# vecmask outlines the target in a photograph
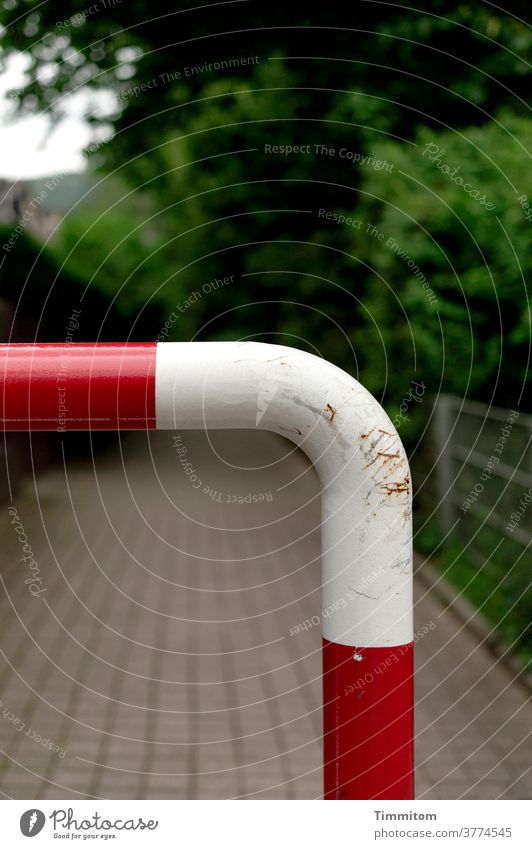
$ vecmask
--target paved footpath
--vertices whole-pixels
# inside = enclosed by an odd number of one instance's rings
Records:
[[[30,573],[5,505],[0,522],[3,555],[0,652],[0,792],[4,798],[316,798],[321,794],[321,698],[319,625],[291,636],[291,628],[319,614],[319,496],[316,479],[302,456],[279,437],[243,433],[206,435],[169,432],[110,437],[111,447],[92,464],[73,462],[42,475],[13,501],[39,570],[41,597],[33,597],[24,581]],[[416,600],[417,652],[416,774],[418,798],[531,798],[530,710],[524,690],[420,583]]]

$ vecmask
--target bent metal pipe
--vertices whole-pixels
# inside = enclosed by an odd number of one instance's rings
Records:
[[[324,798],[329,799],[413,799],[413,672],[411,479],[407,459],[396,430],[379,404],[355,379],[321,358],[292,348],[252,342],[9,344],[0,345],[0,374],[3,384],[1,413],[4,430],[34,431],[250,428],[268,430],[289,438],[307,454],[318,474],[321,485],[322,588],[323,608],[332,612],[323,620],[324,758]],[[367,681],[365,688],[352,684]]]

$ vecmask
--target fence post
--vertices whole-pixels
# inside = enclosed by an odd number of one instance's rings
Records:
[[[391,422],[375,399],[352,377],[318,357],[291,348],[252,342],[218,343],[155,343],[0,345],[0,375],[3,381],[1,412],[4,430],[181,429],[247,428],[269,430],[289,438],[307,454],[317,470],[322,490],[322,567],[324,726],[324,795],[326,799],[413,799],[413,682],[411,480],[405,451]]]
[[[436,481],[438,501],[438,512],[442,529],[446,533],[450,531],[452,527],[455,513],[455,508],[452,501],[453,491],[453,440],[452,435],[454,423],[453,416],[453,397],[441,393],[436,400],[434,408],[435,417],[434,430],[436,441]]]

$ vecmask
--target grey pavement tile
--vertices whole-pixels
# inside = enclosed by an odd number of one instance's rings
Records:
[[[290,628],[319,613],[319,495],[315,477],[299,453],[279,464],[288,444],[274,436],[210,434],[221,460],[210,452],[205,434],[189,433],[185,439],[205,478],[219,491],[244,492],[257,486],[274,493],[273,501],[257,506],[223,505],[195,492],[177,467],[169,433],[150,434],[151,457],[143,434],[122,439],[123,454],[97,459],[98,474],[79,465],[68,474],[72,504],[65,489],[63,469],[45,473],[38,481],[52,552],[44,537],[36,503],[25,505],[25,521],[49,581],[49,609],[32,604],[15,568],[6,570],[7,585],[16,613],[5,598],[1,646],[16,671],[0,658],[0,686],[4,703],[27,723],[68,750],[65,760],[18,738],[9,722],[0,721],[0,746],[20,760],[21,767],[6,759],[0,771],[0,793],[16,798],[262,798],[301,799],[321,796],[321,636],[319,626],[290,637]],[[523,775],[530,762],[530,712],[524,692],[490,654],[422,585],[416,585],[416,629],[431,621],[437,626],[417,642],[416,793],[422,798],[531,798],[530,775]],[[256,466],[259,454],[265,469],[248,473],[237,466]],[[8,538],[5,556],[16,558],[17,550]]]

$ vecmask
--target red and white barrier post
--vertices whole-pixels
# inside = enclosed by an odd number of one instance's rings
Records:
[[[323,609],[324,777],[326,799],[413,799],[413,671],[411,481],[406,455],[395,429],[378,403],[356,380],[323,359],[291,348],[252,342],[194,343],[134,343],[0,344],[1,416],[5,431],[251,428],[269,430],[289,438],[309,456],[320,478],[322,490],[322,575]]]

